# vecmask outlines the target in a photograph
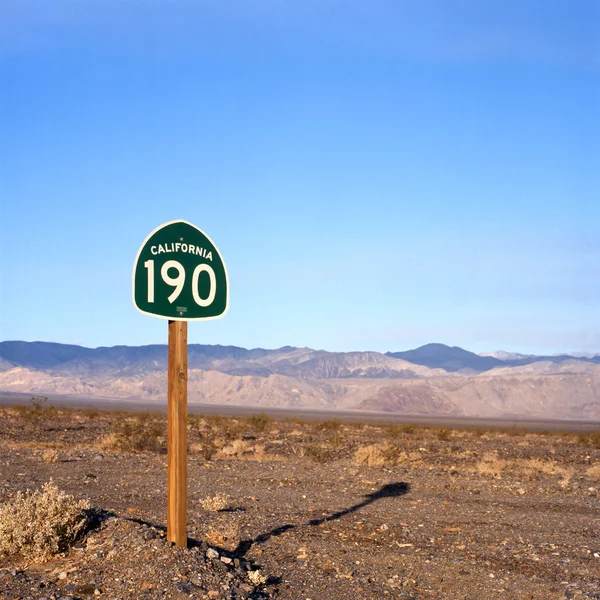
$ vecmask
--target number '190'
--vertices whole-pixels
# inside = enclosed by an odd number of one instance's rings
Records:
[[[208,307],[214,300],[216,292],[216,278],[214,270],[209,264],[204,263],[196,266],[192,275],[192,292],[194,301],[201,307]],[[179,296],[182,292],[186,277],[185,269],[182,264],[174,260],[168,260],[161,266],[160,273],[162,279],[166,284],[175,288],[168,298],[169,303],[173,303]],[[143,265],[147,269],[148,281],[147,289],[148,291],[148,303],[154,303],[154,260],[147,260]],[[202,272],[206,272],[210,279],[210,290],[207,298],[201,298],[198,289],[198,281],[199,277]],[[171,269],[175,269],[179,274],[175,277],[171,277],[168,272]]]

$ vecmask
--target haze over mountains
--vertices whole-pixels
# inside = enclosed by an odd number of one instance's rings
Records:
[[[516,355],[504,352],[481,355],[441,344],[430,344],[404,352],[330,352],[305,348],[285,347],[274,350],[190,344],[188,354],[190,402],[272,407],[376,410],[411,414],[564,418],[600,420],[600,355],[589,357]],[[0,343],[0,391],[39,394],[64,394],[94,397],[125,398],[166,401],[167,349],[166,345],[101,347],[95,349],[57,343],[8,341]]]

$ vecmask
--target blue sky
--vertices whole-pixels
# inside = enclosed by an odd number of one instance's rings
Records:
[[[457,0],[371,1],[133,1],[0,0],[0,339],[50,340],[91,346],[166,342],[166,322],[136,313],[131,303],[131,268],[139,244],[158,224],[181,217],[199,226],[216,242],[228,266],[231,289],[229,314],[219,321],[190,324],[190,342],[275,347],[289,344],[336,350],[402,350],[436,340],[478,351],[504,349],[527,352],[600,351],[600,5],[597,1]]]

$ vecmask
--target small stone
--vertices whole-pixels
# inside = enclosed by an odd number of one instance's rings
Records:
[[[242,583],[239,587],[247,592],[251,593],[254,589],[251,585],[246,583]]]
[[[218,598],[220,594],[220,592],[218,591],[212,590],[208,592],[209,599],[210,598]]]
[[[100,590],[96,588],[95,590],[94,588],[94,592],[93,592],[95,596],[99,596],[101,595],[101,591]]]
[[[66,572],[62,572],[58,575],[58,579],[61,580],[63,580],[67,578],[68,574]]]
[[[206,557],[210,559],[218,559],[219,557],[219,553],[214,549],[209,547],[206,551]]]
[[[526,492],[526,490],[522,488],[520,488],[517,490],[520,495],[524,495]]]
[[[153,529],[151,529],[146,532],[145,532],[144,536],[143,536],[146,541],[154,539],[158,537],[158,533]]]
[[[231,558],[225,556],[221,556],[220,558],[221,562],[222,562],[228,565],[232,564],[232,562],[233,562]]]

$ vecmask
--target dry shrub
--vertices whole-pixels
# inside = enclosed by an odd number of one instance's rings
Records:
[[[248,421],[250,426],[255,430],[259,432],[265,432],[269,430],[272,426],[273,420],[264,413],[259,413],[261,414],[251,416]]]
[[[437,438],[442,441],[446,441],[449,440],[452,432],[452,429],[442,427],[436,430],[436,432]]]
[[[354,460],[355,464],[371,466],[382,466],[386,464],[396,464],[410,459],[408,455],[402,452],[398,446],[385,442],[360,447],[355,451]]]
[[[370,444],[372,445],[362,446],[357,449],[354,456],[354,463],[360,465],[366,465],[371,467],[376,466],[382,466],[387,462],[386,452],[389,445],[387,444]]]
[[[46,462],[57,462],[58,460],[58,454],[57,450],[53,449],[47,449],[43,452],[42,457],[42,459]]]
[[[592,466],[587,469],[586,472],[587,476],[591,478],[600,478],[600,463]]]
[[[232,550],[236,547],[239,541],[239,527],[238,523],[230,519],[222,523],[211,523],[207,528],[204,537],[209,544],[227,549]]]
[[[227,425],[222,432],[223,437],[228,441],[236,440],[242,438],[246,432],[246,427],[242,424],[236,421],[232,421],[231,424]]]
[[[553,462],[537,458],[517,462],[516,467],[524,473],[542,473],[548,475],[557,475],[561,477],[560,485],[564,488],[568,485],[575,472],[573,468],[561,466]]]
[[[561,479],[559,483],[562,488],[566,488],[569,484],[576,471],[572,468],[561,467],[557,469],[557,473],[560,475]]]
[[[477,463],[476,467],[478,472],[485,475],[491,475],[495,477],[500,477],[507,465],[506,461],[499,458],[495,453],[485,453],[482,460]]]
[[[315,429],[322,431],[335,431],[341,428],[342,423],[334,419],[330,419],[332,420],[327,420],[317,424]]]
[[[131,452],[141,452],[145,451],[154,452],[159,452],[162,448],[163,426],[162,422],[156,417],[148,413],[140,413],[133,417],[121,417],[114,423],[112,432],[113,437],[104,439],[107,446],[120,451]]]
[[[247,575],[252,584],[256,586],[266,583],[268,578],[263,574],[261,570],[255,570],[253,571],[249,571]]]
[[[51,480],[43,486],[41,490],[23,492],[18,492],[13,500],[0,506],[0,555],[20,554],[28,558],[42,559],[66,550],[76,540],[88,521],[89,502],[83,500],[79,500],[58,490]]]
[[[211,512],[218,512],[226,508],[228,504],[229,500],[229,496],[223,493],[219,493],[213,496],[209,496],[201,500],[200,503],[205,510]]]
[[[57,412],[54,406],[48,404],[48,397],[43,396],[31,397],[28,405],[17,405],[13,407],[17,415],[22,419],[30,422],[35,425],[36,424],[43,420],[48,420],[56,416]]]
[[[591,448],[600,449],[600,431],[599,431],[587,434],[583,433],[578,435],[578,442]]]
[[[267,459],[267,454],[266,449],[264,445],[258,445],[253,448],[254,457],[253,455],[253,457],[256,461],[261,462],[262,462]]]
[[[207,422],[209,426],[214,428],[218,428],[225,425],[229,420],[228,418],[220,415],[204,415],[203,420]]]
[[[248,454],[252,452],[251,444],[247,441],[239,439],[237,439],[230,444],[224,447],[221,451],[223,455],[227,456],[241,458],[244,454]]]
[[[303,448],[303,455],[319,463],[324,463],[328,462],[332,460],[334,456],[332,452],[322,446],[315,444],[310,444]]]
[[[216,443],[214,434],[211,433],[205,434],[200,433],[200,442],[196,442],[189,444],[190,452],[194,454],[200,454],[205,460],[210,461],[214,457],[218,450]]]

